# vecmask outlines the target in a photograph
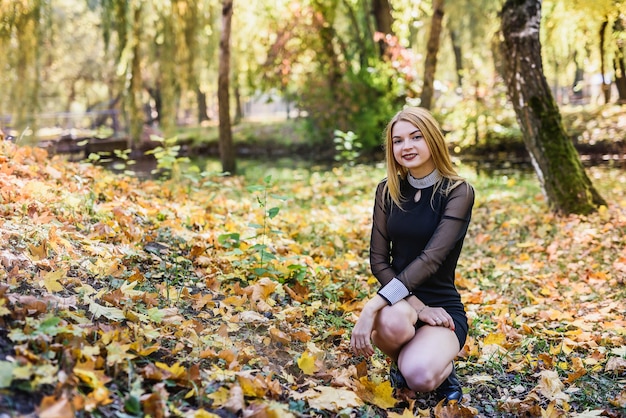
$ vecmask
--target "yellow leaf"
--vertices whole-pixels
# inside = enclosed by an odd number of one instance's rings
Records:
[[[483,341],[484,346],[485,345],[490,345],[494,344],[498,345],[503,346],[506,344],[506,336],[502,333],[492,333],[488,335],[487,335]]]
[[[393,389],[389,381],[385,381],[381,383],[377,384],[371,381],[366,376],[362,376],[359,380],[361,384],[359,388],[358,394],[361,399],[366,402],[381,407],[379,408],[388,409],[394,407],[398,401],[398,400],[393,397]]]
[[[173,379],[176,380],[183,378],[187,375],[187,371],[184,366],[181,366],[178,362],[169,367],[166,363],[159,362],[155,362],[155,365],[159,368],[167,371],[171,373]]]
[[[229,398],[229,391],[228,389],[224,387],[220,387],[219,389],[212,393],[206,396],[209,398],[213,401],[213,406],[220,408],[224,406],[228,400]]]
[[[63,287],[58,281],[65,276],[65,270],[57,270],[49,272],[43,274],[43,285],[49,293],[59,292],[65,289]]]
[[[363,405],[363,401],[354,392],[343,389],[331,387],[318,387],[310,389],[305,392],[300,394],[291,393],[295,399],[300,399],[305,398],[308,402],[310,407],[317,409],[338,412],[346,408],[353,407],[357,407]]]
[[[297,363],[299,367],[304,373],[308,375],[312,375],[318,371],[319,369],[315,362],[316,361],[316,357],[310,354],[308,350],[307,350],[298,358]]]
[[[267,392],[267,386],[263,380],[257,376],[255,377],[251,375],[247,376],[243,375],[238,375],[237,377],[239,385],[240,385],[244,395],[250,397],[264,397]]]
[[[111,342],[107,347],[107,365],[112,366],[120,363],[124,363],[128,360],[133,360],[136,356],[132,354],[128,353],[128,351],[130,348],[130,344],[120,344],[117,342]]]
[[[219,418],[220,416],[216,414],[209,412],[208,412],[203,409],[193,412],[192,418]]]
[[[389,418],[413,418],[414,416],[412,412],[408,409],[405,408],[402,414],[397,413],[393,412],[388,412],[390,413],[386,416]],[[428,415],[430,418],[430,413]]]

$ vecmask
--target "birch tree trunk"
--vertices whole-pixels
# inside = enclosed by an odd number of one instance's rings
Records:
[[[502,68],[509,98],[512,102],[523,136],[525,144],[542,187],[552,210],[558,213],[588,214],[596,210],[598,206],[606,204],[594,187],[585,172],[576,149],[564,130],[559,109],[555,102],[543,73],[540,38],[541,0],[507,0],[503,6],[501,14],[501,31],[503,38],[500,46],[503,63]]]

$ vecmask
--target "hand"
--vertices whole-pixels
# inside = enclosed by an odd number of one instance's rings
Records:
[[[350,345],[352,350],[358,355],[364,355],[368,357],[374,354],[374,349],[371,342],[371,334],[373,329],[375,314],[368,310],[364,309],[354,327],[352,332]]]
[[[427,324],[434,326],[439,326],[446,327],[454,331],[455,327],[454,322],[449,314],[443,308],[437,307],[428,307],[428,306],[419,312],[418,319]]]

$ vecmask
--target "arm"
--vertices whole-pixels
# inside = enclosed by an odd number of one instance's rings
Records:
[[[385,182],[381,182],[378,186],[376,192],[372,220],[372,229],[370,243],[370,265],[373,274],[383,286],[390,282],[396,276],[396,272],[392,268],[390,261],[391,242],[387,230],[387,221],[389,205],[385,204],[386,197],[384,195],[384,190]]]
[[[379,295],[376,295],[368,301],[364,307],[358,320],[353,329],[351,339],[351,349],[358,355],[363,355],[370,356],[374,354],[374,351],[371,340],[371,335],[376,315],[381,309],[388,305],[386,300]]]

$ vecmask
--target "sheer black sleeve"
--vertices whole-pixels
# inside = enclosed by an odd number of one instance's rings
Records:
[[[463,182],[451,191],[446,200],[441,219],[433,235],[420,255],[398,274],[397,277],[411,292],[437,271],[448,255],[465,236],[470,221],[474,198],[474,191],[470,184]]]
[[[387,230],[387,219],[391,201],[388,197],[384,195],[386,181],[382,181],[377,187],[373,212],[373,218],[370,245],[370,262],[372,273],[383,286],[390,282],[396,275],[391,266],[391,242]]]

